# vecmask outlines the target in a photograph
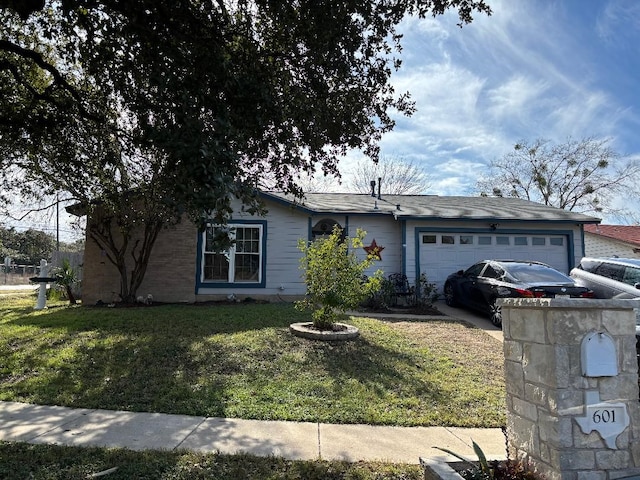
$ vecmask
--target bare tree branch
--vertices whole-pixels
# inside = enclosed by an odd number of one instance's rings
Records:
[[[627,209],[616,208],[613,201],[616,197],[627,196],[636,197],[640,188],[637,183],[640,178],[640,163],[634,159],[624,158],[608,146],[610,139],[599,139],[589,137],[579,140],[569,139],[561,144],[552,144],[549,140],[538,139],[531,143],[523,141],[515,145],[514,150],[503,157],[492,162],[487,173],[478,181],[476,187],[481,195],[510,196],[537,202],[563,209],[585,213],[605,213],[627,216],[631,213]]]

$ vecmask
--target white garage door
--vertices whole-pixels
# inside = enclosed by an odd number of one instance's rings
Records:
[[[568,249],[566,236],[562,235],[501,234],[453,233],[436,233],[422,232],[420,236],[420,272],[426,274],[429,282],[436,283],[441,290],[448,275],[458,270],[467,268],[478,261],[488,259],[506,259],[539,261],[548,264],[564,273],[568,273]]]

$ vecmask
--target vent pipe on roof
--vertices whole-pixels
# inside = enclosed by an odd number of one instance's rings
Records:
[[[382,178],[380,177],[378,177],[378,193],[377,198],[380,199],[381,199],[381,182]]]
[[[372,180],[370,183],[371,189],[371,196],[374,197],[375,197],[376,180]]]

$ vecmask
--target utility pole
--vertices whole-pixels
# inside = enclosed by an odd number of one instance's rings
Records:
[[[59,193],[56,193],[56,249],[59,253],[60,249],[59,226]]]

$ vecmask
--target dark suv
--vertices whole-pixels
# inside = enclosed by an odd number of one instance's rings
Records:
[[[640,259],[612,258],[592,258],[584,257],[579,265],[570,272],[570,276],[575,279],[577,284],[590,288],[597,298],[631,299],[640,297]]]

